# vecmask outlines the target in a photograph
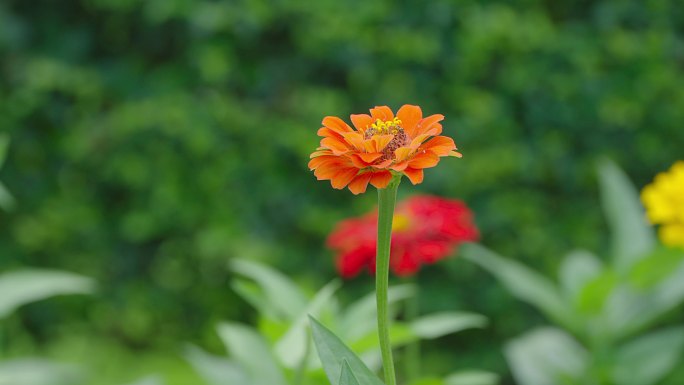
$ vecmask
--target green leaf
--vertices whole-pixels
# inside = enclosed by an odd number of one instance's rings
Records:
[[[399,347],[418,340],[419,338],[409,325],[401,322],[396,321],[391,323],[389,330],[391,343],[393,348]],[[378,331],[374,330],[368,332],[366,335],[351,342],[349,345],[353,350],[365,356],[364,354],[371,351],[375,351],[380,352],[380,347],[377,332]]]
[[[193,367],[208,384],[213,385],[231,385],[236,384],[247,385],[251,385],[245,370],[237,363],[223,357],[214,356],[195,346],[191,346],[186,347],[185,356]]]
[[[141,379],[135,381],[125,385],[164,385],[165,382],[158,376],[154,375],[150,376],[148,376]]]
[[[218,327],[218,334],[233,358],[244,370],[252,380],[251,385],[285,385],[286,383],[283,373],[276,362],[266,341],[252,328],[238,323],[221,323]]]
[[[570,307],[553,283],[545,277],[521,264],[509,259],[504,258],[498,255],[482,246],[470,243],[472,244],[464,244],[461,253],[462,257],[481,266],[495,276],[508,291],[516,297],[535,306],[555,321],[572,329],[576,328],[575,315],[569,311]]]
[[[83,375],[79,369],[74,366],[55,363],[47,360],[34,358],[16,359],[15,360],[0,362],[0,384],[5,385],[72,385],[80,382]]]
[[[588,356],[584,348],[569,335],[560,329],[547,327],[536,329],[513,340],[505,346],[505,355],[517,383],[528,385],[538,385],[563,384],[566,379],[573,379],[575,383],[579,383],[588,365]]]
[[[2,168],[7,157],[8,150],[9,148],[10,138],[8,134],[0,134],[0,169]]]
[[[1,181],[0,184],[0,207],[6,210],[10,210],[14,207],[16,203],[14,198],[9,191]]]
[[[377,314],[375,293],[373,292],[365,296],[353,303],[348,307],[341,320],[340,325],[340,334],[349,340],[354,341],[364,336],[370,332],[374,332],[376,327],[376,314]],[[388,290],[388,305],[392,307],[397,303],[410,297],[415,295],[415,286],[411,284],[391,286]]]
[[[576,308],[581,312],[587,314],[595,314],[600,313],[609,297],[615,289],[618,283],[616,274],[611,271],[606,271],[604,272],[585,284],[576,299]]]
[[[499,383],[499,376],[494,373],[483,371],[468,370],[470,371],[465,371],[453,373],[446,377],[444,381],[444,385],[495,385]]]
[[[411,330],[419,337],[425,339],[434,339],[449,334],[472,328],[481,328],[487,325],[487,318],[479,314],[463,312],[439,312],[420,317],[411,323]]]
[[[575,301],[584,287],[590,282],[600,275],[603,269],[602,263],[598,257],[588,251],[582,250],[577,250],[570,253],[564,258],[559,271],[559,278],[560,284],[569,300]]]
[[[632,284],[638,288],[647,289],[655,287],[669,277],[684,261],[684,254],[681,250],[670,248],[658,248],[647,257],[637,262],[632,268],[629,274],[629,279]]]
[[[313,318],[310,316],[311,327],[314,340],[318,353],[320,359],[327,376],[332,385],[339,385],[340,373],[345,359],[356,378],[361,385],[382,385],[382,381],[370,371],[357,355],[350,350],[339,338]]]
[[[355,376],[347,360],[345,358],[343,361],[342,368],[339,381],[339,385],[361,385]]]
[[[231,282],[231,286],[236,293],[256,309],[261,317],[276,320],[284,317],[281,317],[282,313],[277,309],[272,306],[272,302],[268,299],[259,285],[251,281],[236,278]]]
[[[602,204],[612,235],[613,249],[615,268],[622,273],[655,247],[656,241],[652,226],[647,222],[644,210],[636,190],[624,172],[613,162],[606,159],[599,163],[598,169]]]
[[[21,306],[29,303],[42,300],[53,296],[73,294],[89,294],[93,292],[95,285],[92,279],[73,273],[54,270],[46,270],[32,269],[5,273],[0,276],[0,311],[0,319],[4,318]]]
[[[308,343],[310,338],[307,332],[307,323],[308,315],[314,316],[318,316],[323,306],[329,303],[333,297],[334,293],[338,290],[341,284],[337,279],[326,285],[317,293],[304,311],[292,325],[282,338],[275,344],[274,351],[282,363],[287,367],[292,369],[298,367],[305,358]]]
[[[650,333],[627,343],[618,349],[613,372],[614,383],[624,385],[651,385],[659,382],[681,361],[680,357],[684,348],[684,327],[676,327]]]
[[[271,308],[276,310],[284,317],[291,320],[296,319],[306,307],[307,301],[306,297],[297,286],[297,285],[286,276],[277,271],[257,262],[240,259],[233,259],[230,263],[230,268],[235,272],[250,278],[256,282],[264,292],[264,297]]]

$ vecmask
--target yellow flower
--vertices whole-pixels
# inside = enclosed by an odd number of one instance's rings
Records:
[[[652,183],[648,185],[642,190],[641,198],[646,208],[648,218],[652,223],[661,225],[659,232],[660,239],[665,244],[671,246],[679,246],[684,247],[684,161],[677,161],[668,172],[661,173],[657,175]]]

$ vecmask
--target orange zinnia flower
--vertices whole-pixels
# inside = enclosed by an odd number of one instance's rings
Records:
[[[396,117],[388,106],[379,106],[370,110],[371,114],[358,114],[349,116],[356,129],[351,127],[340,118],[331,116],[325,117],[322,122],[323,127],[318,130],[318,135],[322,137],[319,148],[311,156],[309,167],[319,180],[330,180],[333,187],[337,189],[348,187],[353,194],[364,193],[369,183],[379,189],[386,188],[394,174],[405,174],[414,185],[423,182],[423,169],[436,166],[441,156],[452,156],[461,157],[453,140],[445,136],[441,136],[443,115],[437,114],[423,118],[420,107],[412,105],[404,105],[398,111]]]

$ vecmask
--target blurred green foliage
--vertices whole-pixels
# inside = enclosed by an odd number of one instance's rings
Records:
[[[377,104],[420,104],[426,113],[444,113],[446,134],[453,136],[466,157],[448,161],[427,172],[426,183],[409,189],[465,199],[474,209],[488,247],[517,257],[545,272],[556,271],[561,253],[575,247],[607,251],[595,192],[594,166],[597,155],[610,155],[641,185],[683,153],[684,89],[681,85],[684,57],[684,9],[677,0],[491,1],[290,1],[86,0],[67,2],[6,0],[0,3],[0,131],[10,134],[12,143],[0,177],[17,201],[12,212],[0,212],[0,270],[20,266],[57,267],[95,277],[101,284],[101,301],[22,313],[14,323],[30,325],[36,344],[66,332],[48,321],[57,318],[80,334],[96,333],[135,349],[176,347],[180,340],[202,341],[219,349],[212,327],[221,319],[251,320],[255,314],[229,288],[225,260],[234,256],[266,260],[295,275],[311,287],[318,287],[334,275],[330,256],[321,245],[336,220],[368,210],[376,200],[372,192],[360,198],[316,181],[306,168],[308,155],[318,143],[315,133],[323,116],[357,113]],[[426,270],[419,279],[424,310],[467,309],[489,315],[494,321],[490,332],[429,346],[425,354],[436,373],[455,369],[450,344],[469,354],[457,362],[459,369],[483,365],[503,373],[506,364],[497,352],[498,343],[542,321],[538,314],[515,303],[483,273],[458,261]],[[345,293],[366,293],[370,281],[359,277]]]

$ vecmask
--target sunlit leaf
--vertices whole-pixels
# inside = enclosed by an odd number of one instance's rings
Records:
[[[578,250],[570,253],[563,259],[559,272],[559,278],[560,284],[564,291],[568,299],[573,301],[577,298],[583,287],[600,275],[603,268],[602,263],[598,257],[588,251],[582,250]]]
[[[627,343],[620,347],[617,352],[613,372],[614,383],[622,385],[649,385],[657,383],[671,371],[682,360],[681,356],[684,349],[684,327],[676,327],[649,333]]]
[[[322,307],[329,303],[334,293],[341,285],[339,281],[335,280],[326,285],[316,294],[312,300],[286,333],[275,345],[274,350],[281,362],[288,368],[294,368],[299,366],[305,358],[308,343],[310,338],[307,332],[308,316],[312,316],[317,317],[320,312]]]
[[[227,359],[223,357],[214,356],[195,346],[188,346],[185,352],[185,356],[192,366],[209,385],[231,385],[235,384],[246,385],[251,385],[252,383],[249,379],[246,372],[239,364],[232,360]]]
[[[83,376],[80,370],[74,366],[55,363],[47,360],[35,358],[27,358],[0,362],[0,385],[72,385],[78,383]]]
[[[287,276],[271,268],[257,262],[240,259],[233,259],[230,263],[230,268],[235,272],[248,277],[253,280],[261,287],[264,292],[264,297],[268,302],[272,309],[276,309],[283,315],[291,320],[296,319],[306,307],[307,300],[305,295],[301,291]]]
[[[382,381],[370,371],[357,355],[350,350],[339,338],[313,318],[310,317],[312,333],[319,357],[329,380],[332,385],[339,385],[340,376],[344,360],[346,360],[359,383],[363,385],[382,385]]]
[[[52,270],[48,270],[30,269],[3,273],[0,277],[0,318],[6,317],[19,307],[32,302],[39,301],[54,296],[72,294],[88,294],[93,292],[95,285],[92,279],[74,273]]]
[[[539,328],[525,334],[513,340],[505,346],[505,355],[517,383],[528,385],[544,385],[570,383],[578,383],[588,365],[588,356],[584,348],[569,335],[560,329],[552,328]],[[573,379],[575,382],[564,382],[564,379]]]
[[[632,265],[654,248],[656,244],[653,228],[647,221],[644,209],[640,202],[639,195],[627,176],[614,162],[606,159],[600,163],[598,169],[602,204],[612,235],[613,250],[615,261],[615,267],[620,271],[625,271]]]
[[[166,383],[158,376],[153,375],[135,381],[131,383],[125,384],[128,385],[163,385]]]
[[[286,383],[284,376],[273,356],[269,347],[263,337],[257,333],[254,329],[245,325],[223,322],[218,327],[218,334],[230,353],[231,356],[244,370],[252,381],[251,385],[285,385]]]
[[[434,313],[420,317],[411,323],[410,328],[418,337],[426,339],[434,339],[449,334],[472,328],[481,328],[487,325],[487,320],[484,316],[472,313],[462,312],[442,312],[438,313]]]
[[[451,374],[444,379],[444,385],[495,385],[499,383],[499,376],[494,373],[483,371],[468,370],[470,371],[455,372]]]
[[[542,275],[513,260],[502,257],[480,245],[474,244],[464,244],[462,250],[461,255],[466,259],[479,265],[495,276],[508,291],[516,297],[533,305],[560,324],[575,328],[575,316],[570,311],[569,305],[552,282]]]

